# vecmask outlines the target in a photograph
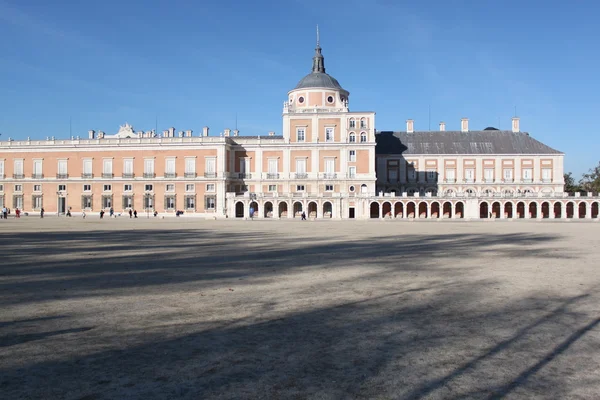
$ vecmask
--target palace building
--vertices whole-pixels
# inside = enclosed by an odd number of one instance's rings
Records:
[[[10,140],[0,142],[0,205],[36,214],[43,208],[48,214],[91,213],[113,208],[117,214],[133,209],[141,213],[157,212],[161,215],[175,215],[175,211],[184,211],[184,216],[248,218],[252,209],[256,218],[297,218],[304,212],[311,218],[355,219],[463,218],[598,218],[599,198],[591,196],[573,196],[563,193],[563,153],[553,149],[520,130],[519,119],[513,118],[510,132],[487,128],[481,131],[470,131],[468,119],[461,119],[461,131],[446,131],[442,122],[439,131],[415,132],[413,120],[407,120],[405,132],[376,131],[375,111],[349,111],[349,91],[326,71],[318,39],[311,71],[289,92],[283,106],[281,136],[271,132],[263,136],[240,136],[237,130],[226,129],[218,135],[211,135],[207,126],[196,136],[191,130],[137,131],[126,122],[114,136],[91,130],[85,138],[75,137],[64,139],[50,137],[45,140]]]

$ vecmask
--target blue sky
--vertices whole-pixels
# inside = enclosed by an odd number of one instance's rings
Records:
[[[431,106],[431,129],[437,129],[438,121],[445,121],[448,129],[459,129],[460,118],[469,117],[471,130],[493,126],[508,130],[515,108],[521,119],[521,129],[566,154],[565,169],[579,175],[598,163],[600,138],[596,131],[600,89],[597,17],[600,13],[600,3],[591,0],[572,3],[564,1],[395,1],[391,0],[299,1],[211,1],[105,0],[101,2],[0,0],[0,132],[3,138],[68,137],[70,117],[73,135],[84,136],[89,128],[114,134],[126,120],[137,129],[152,130],[158,117],[159,132],[173,125],[178,130],[193,129],[197,135],[206,124],[213,134],[235,127],[236,113],[241,134],[265,134],[272,130],[281,133],[281,109],[287,93],[310,70],[315,41],[315,26],[319,24],[327,71],[350,92],[350,110],[377,111],[377,130],[404,130],[406,118],[414,118],[416,130],[428,130],[428,110]]]

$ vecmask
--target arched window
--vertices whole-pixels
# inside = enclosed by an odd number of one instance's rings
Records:
[[[366,120],[364,117],[360,119],[360,128],[364,128],[368,127],[366,125]]]
[[[362,184],[361,187],[361,193],[367,193],[367,186],[366,184]]]
[[[356,126],[356,122],[354,118],[351,118],[349,121],[349,128],[355,128]]]
[[[476,194],[474,190],[472,189],[467,189],[466,192],[468,197],[475,197]]]
[[[365,132],[361,132],[360,137],[360,142],[363,143],[367,142],[367,134]]]
[[[349,135],[349,142],[351,143],[355,143],[356,141],[356,134],[353,132],[352,131]]]

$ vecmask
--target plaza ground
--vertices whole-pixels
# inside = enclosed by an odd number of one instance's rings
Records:
[[[13,399],[314,399],[549,399],[593,399],[600,393],[600,223],[593,221],[498,221],[494,222],[432,221],[208,221],[197,219],[27,218],[0,221],[0,398]]]

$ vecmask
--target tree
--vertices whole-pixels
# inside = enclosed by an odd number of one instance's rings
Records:
[[[564,174],[564,191],[568,193],[572,193],[579,192],[581,189],[580,184],[576,183],[574,177],[573,177],[571,172]]]
[[[597,193],[600,192],[600,162],[597,166],[589,170],[589,172],[583,175],[581,180],[579,184],[582,190],[588,192],[593,192]]]

